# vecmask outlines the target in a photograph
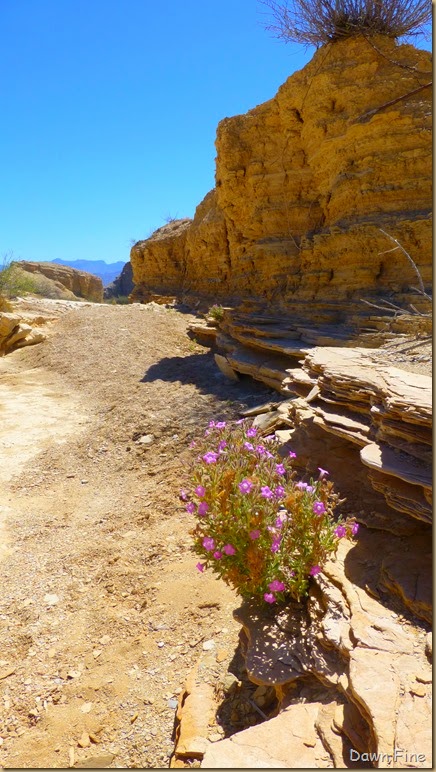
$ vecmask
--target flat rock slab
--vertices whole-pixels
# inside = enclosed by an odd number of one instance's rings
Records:
[[[319,703],[293,705],[271,720],[238,733],[208,747],[200,767],[207,769],[222,768],[236,769],[279,768],[306,768],[310,769],[328,766],[325,751],[314,730],[315,721],[320,707]]]

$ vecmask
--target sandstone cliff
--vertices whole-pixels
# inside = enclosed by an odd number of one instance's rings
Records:
[[[104,298],[107,299],[119,297],[127,297],[132,291],[134,287],[132,275],[132,267],[130,262],[126,262],[120,274],[109,284],[104,289]]]
[[[430,88],[420,88],[431,80],[431,54],[381,37],[376,39],[376,49],[365,38],[350,38],[319,49],[309,64],[286,81],[274,98],[243,115],[222,120],[217,129],[216,187],[197,208],[194,220],[175,221],[133,247],[131,257],[135,288],[132,299],[140,300],[156,293],[190,294],[215,299],[258,298],[278,311],[317,323],[355,321],[356,311],[364,319],[370,311],[359,299],[404,296],[418,282],[412,266],[400,251],[389,252],[393,245],[380,231],[380,227],[397,238],[414,259],[427,286],[431,283],[431,173]]]
[[[103,289],[102,280],[96,276],[70,267],[48,262],[38,262],[20,261],[17,264],[21,269],[33,274],[43,275],[73,293],[73,296],[96,302],[103,302]]]

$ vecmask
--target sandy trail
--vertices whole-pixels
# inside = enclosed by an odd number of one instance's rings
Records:
[[[225,671],[237,648],[239,627],[231,616],[239,600],[224,584],[197,572],[188,534],[194,523],[177,498],[188,441],[212,418],[238,416],[238,408],[271,399],[270,391],[249,381],[231,384],[215,369],[211,355],[186,337],[186,326],[191,317],[168,309],[138,306],[83,306],[61,316],[44,344],[21,350],[0,360],[0,513],[3,545],[0,566],[0,764],[5,767],[26,768],[66,767],[86,762],[101,766],[167,768],[173,747],[174,699],[181,690],[205,640],[212,639],[221,653],[217,673]],[[150,445],[140,442],[144,435],[153,435]]]

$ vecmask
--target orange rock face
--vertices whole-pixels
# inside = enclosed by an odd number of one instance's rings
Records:
[[[242,115],[220,121],[217,134],[216,187],[197,208],[194,219],[179,221],[163,228],[132,249],[131,259],[138,296],[143,291],[192,293],[213,298],[260,298],[292,313],[295,308],[307,315],[310,301],[319,309],[388,293],[391,298],[417,284],[417,277],[408,259],[380,232],[380,228],[398,239],[417,264],[426,287],[431,284],[431,96],[431,54],[408,45],[398,46],[391,40],[380,36],[370,41],[357,36],[321,48],[306,67],[289,78],[271,100]]]
[[[101,278],[89,273],[55,263],[45,262],[39,262],[21,261],[17,263],[20,268],[28,272],[40,274],[60,284],[76,296],[95,302],[103,302],[103,287]]]

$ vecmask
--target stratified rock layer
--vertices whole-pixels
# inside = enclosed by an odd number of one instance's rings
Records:
[[[21,269],[29,273],[42,275],[64,287],[76,297],[80,297],[95,302],[103,302],[103,284],[100,278],[89,273],[55,263],[45,262],[41,262],[19,261],[17,264]]]
[[[163,227],[146,240],[134,245],[131,254],[136,301],[149,293],[197,295],[212,298],[257,298],[304,322],[343,324],[358,312],[364,320],[372,311],[360,299],[373,300],[380,296],[401,299],[418,280],[412,265],[400,250],[389,251],[394,246],[380,228],[398,239],[416,262],[426,286],[431,284],[431,174],[430,87],[419,88],[430,82],[431,54],[379,37],[374,45],[358,36],[321,48],[305,68],[293,75],[282,86],[274,98],[243,115],[221,120],[217,134],[216,188],[199,205],[193,220],[180,220]]]

